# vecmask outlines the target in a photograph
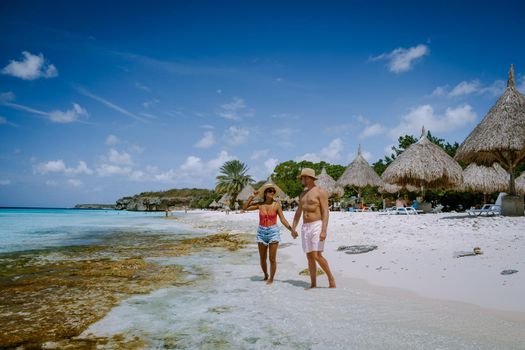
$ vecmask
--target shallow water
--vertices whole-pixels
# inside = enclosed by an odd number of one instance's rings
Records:
[[[115,232],[145,232],[149,234],[156,233],[187,233],[190,229],[178,223],[174,225],[174,220],[165,220],[163,212],[133,212],[110,210],[47,209],[2,209],[0,211],[0,253],[64,246],[94,244],[102,238]],[[182,213],[176,213],[179,217],[185,215]]]
[[[183,265],[197,281],[190,285],[159,290],[149,295],[133,297],[112,310],[108,315],[84,332],[82,336],[109,336],[120,333],[128,339],[139,337],[150,349],[378,349],[522,349],[525,339],[522,326],[476,312],[466,313],[451,307],[431,305],[407,299],[387,297],[360,290],[320,288],[306,291],[308,279],[300,276],[293,265],[281,261],[274,285],[268,287],[261,279],[255,247],[235,253],[208,252],[162,261],[167,264],[175,263]],[[320,285],[327,284],[321,276]]]

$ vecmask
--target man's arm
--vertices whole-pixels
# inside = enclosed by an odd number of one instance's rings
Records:
[[[328,196],[327,192],[321,189],[320,188],[319,195],[320,208],[321,212],[322,228],[320,236],[320,241],[324,241],[326,238],[327,234],[327,230],[329,215],[328,200]]]
[[[292,226],[293,230],[295,231],[301,217],[302,211],[301,199],[303,195],[304,194],[301,194],[299,200],[299,204],[295,214]]]

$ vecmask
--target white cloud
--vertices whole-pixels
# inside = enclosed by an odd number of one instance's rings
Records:
[[[181,170],[185,171],[194,172],[201,171],[203,168],[203,164],[200,158],[198,157],[192,156],[188,156],[185,161],[180,167]]]
[[[132,159],[130,154],[124,151],[123,152],[119,152],[116,150],[112,148],[113,149],[110,149],[108,154],[108,158],[111,163],[122,165],[132,165],[133,163]]]
[[[217,156],[217,157],[212,159],[207,162],[207,169],[213,172],[217,171],[226,161],[229,161],[234,159],[237,158],[231,155],[226,151],[221,151]]]
[[[421,44],[407,49],[405,48],[398,48],[389,53],[385,53],[375,57],[370,58],[372,61],[387,60],[388,62],[388,67],[391,72],[397,73],[401,73],[410,70],[415,62],[422,57],[428,55],[430,51],[427,45]]]
[[[109,164],[101,164],[100,166],[96,168],[97,174],[102,177],[116,175],[126,175],[131,173],[132,169],[129,167],[122,167],[117,165]]]
[[[469,82],[465,81],[461,82],[457,85],[450,91],[448,95],[452,97],[456,97],[458,96],[471,94],[478,91],[480,89],[481,85],[479,80],[473,80]]]
[[[378,123],[376,123],[366,127],[359,136],[362,139],[382,134],[386,131],[385,127],[384,127]]]
[[[11,184],[11,180],[7,179],[0,179],[0,186],[6,186]]]
[[[259,159],[266,156],[269,152],[269,150],[267,149],[262,150],[254,151],[250,157],[250,159],[255,160]]]
[[[254,116],[253,110],[247,107],[243,99],[238,97],[234,97],[231,102],[221,105],[221,110],[216,113],[224,119],[231,120],[236,120],[234,121],[240,120],[244,117]]]
[[[120,143],[120,139],[116,136],[111,134],[109,135],[108,135],[105,141],[105,144],[111,146],[115,145],[119,143]]]
[[[264,163],[265,169],[269,175],[270,174],[273,173],[273,172],[275,168],[278,164],[278,159],[274,158],[268,158]]]
[[[394,152],[392,148],[398,146],[395,144],[390,144],[384,147],[384,155],[390,157]]]
[[[248,138],[250,134],[249,130],[244,128],[233,126],[231,126],[231,127],[227,129],[224,136],[227,143],[233,146],[237,146],[244,143]]]
[[[337,139],[332,140],[328,146],[324,148],[318,153],[307,153],[303,155],[296,158],[296,161],[306,160],[307,161],[316,162],[325,161],[331,163],[338,162],[341,158],[341,152],[344,147],[342,140],[339,138],[335,138]]]
[[[52,180],[46,180],[45,184],[48,186],[53,187],[57,186],[59,184],[56,181]]]
[[[456,98],[470,95],[474,94],[478,95],[482,95],[486,94],[492,96],[497,96],[502,95],[504,91],[506,86],[504,81],[500,80],[496,80],[490,85],[485,86],[477,79],[469,81],[463,81],[459,83],[455,86],[448,92],[448,86],[439,86],[435,88],[431,95],[431,96],[435,97],[439,97],[446,96],[452,98]]]
[[[2,74],[10,75],[19,78],[26,80],[34,80],[40,78],[52,78],[57,76],[58,72],[56,68],[53,64],[46,63],[43,54],[34,55],[26,51],[22,52],[23,57],[21,61],[11,60],[9,64],[2,69]]]
[[[466,104],[455,108],[447,108],[443,115],[435,114],[433,107],[429,105],[421,105],[410,110],[407,114],[403,115],[399,124],[388,132],[393,140],[397,140],[399,137],[407,134],[419,137],[422,126],[434,133],[452,131],[471,123],[476,120],[476,114],[470,105]]]
[[[80,187],[84,184],[83,183],[81,180],[75,179],[68,179],[67,183],[69,183],[67,184],[73,187]]]
[[[73,108],[69,110],[65,111],[56,110],[49,113],[49,118],[52,122],[59,123],[69,123],[77,121],[81,116],[88,116],[87,111],[79,105],[73,102]]]
[[[214,145],[215,144],[215,140],[214,135],[212,131],[207,131],[203,134],[205,135],[195,144],[195,147],[200,148],[208,148]]]
[[[76,168],[68,168],[62,159],[54,160],[43,163],[37,164],[33,169],[35,173],[45,174],[50,173],[78,174],[85,174],[89,175],[93,173],[93,170],[90,169],[84,161],[79,161]]]

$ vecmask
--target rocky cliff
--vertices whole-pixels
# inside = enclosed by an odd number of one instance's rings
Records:
[[[190,208],[200,207],[199,203],[204,202],[203,208],[207,206],[208,200],[210,203],[213,199],[214,192],[206,189],[175,189],[163,192],[147,192],[132,196],[129,196],[121,198],[116,201],[115,209],[119,210],[142,211],[162,211],[167,208],[174,209],[187,207]]]

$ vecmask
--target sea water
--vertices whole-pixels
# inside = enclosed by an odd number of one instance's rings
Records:
[[[67,209],[21,208],[0,208],[0,253],[12,252],[66,246],[94,244],[101,239],[117,232],[144,233],[152,234],[159,233],[168,233],[173,234],[190,232],[189,228],[179,225],[174,225],[174,220],[164,220],[165,212],[136,212],[109,210]],[[185,214],[177,212],[178,217]]]

